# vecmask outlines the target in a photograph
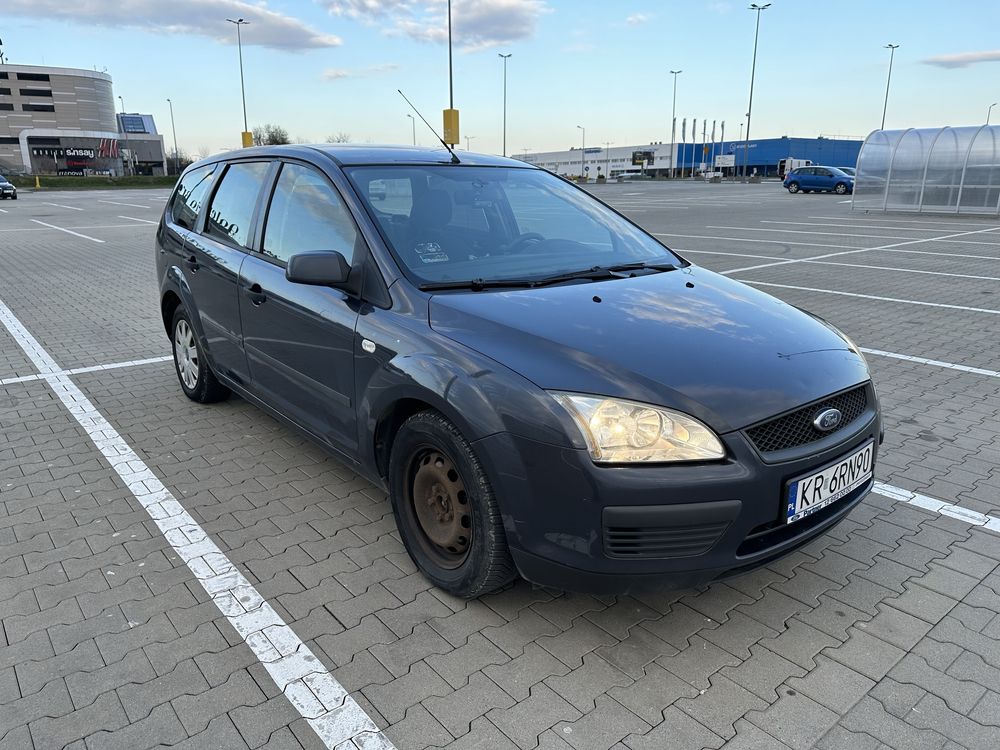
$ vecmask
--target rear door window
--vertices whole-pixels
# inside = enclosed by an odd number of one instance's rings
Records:
[[[210,237],[245,248],[248,244],[250,225],[260,190],[270,165],[270,162],[242,162],[229,165],[212,200],[204,232]]]
[[[169,211],[169,215],[175,224],[189,230],[194,229],[205,198],[211,187],[216,165],[208,165],[189,172],[183,176],[171,200]]]

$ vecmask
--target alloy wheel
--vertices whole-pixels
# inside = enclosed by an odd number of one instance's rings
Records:
[[[175,358],[179,374],[184,385],[189,390],[193,390],[197,387],[199,367],[199,357],[193,333],[188,321],[182,318],[178,321],[175,329],[174,342]]]

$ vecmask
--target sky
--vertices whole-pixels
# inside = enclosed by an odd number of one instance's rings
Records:
[[[412,129],[400,88],[438,131],[449,100],[446,0],[76,0],[4,0],[0,13],[0,38],[8,62],[106,70],[129,112],[152,113],[170,148],[171,131],[167,97],[173,100],[177,140],[182,152],[204,155],[238,146],[243,125],[235,26],[225,19],[243,17],[243,54],[249,127],[271,122],[286,128],[294,140],[317,143],[341,132],[357,143],[411,143]],[[677,120],[696,118],[726,122],[726,139],[736,137],[747,112],[756,15],[746,3],[706,0],[453,0],[454,52],[454,106],[461,111],[461,147],[495,154],[502,149],[503,52],[508,59],[507,152],[514,154],[579,147],[586,127],[586,145],[635,145],[670,140],[673,79],[669,70],[682,70],[677,79]],[[753,137],[864,136],[880,125],[889,59],[888,43],[896,44],[886,128],[982,124],[990,104],[1000,99],[1000,2],[963,0],[948,5],[922,0],[775,0],[761,15],[751,127]],[[415,137],[422,146],[437,142],[419,120]],[[1000,124],[1000,105],[992,120]]]

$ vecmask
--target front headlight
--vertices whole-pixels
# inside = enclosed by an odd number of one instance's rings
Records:
[[[721,442],[711,429],[689,416],[672,410],[625,400],[562,392],[552,392],[553,397],[567,410],[581,431],[593,460],[597,463],[654,463],[688,461],[718,460],[725,456],[725,450]]]

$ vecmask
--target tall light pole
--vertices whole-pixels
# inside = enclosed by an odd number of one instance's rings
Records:
[[[245,92],[241,37],[241,26],[249,24],[249,22],[242,18],[236,19],[226,19],[227,21],[235,24],[237,28],[239,57],[241,89],[243,111],[244,129],[242,138],[244,148],[252,144],[247,141],[247,135],[249,132],[247,121]]]
[[[888,44],[883,47],[889,49],[890,49],[890,59],[887,78],[886,89],[883,112],[881,127],[884,131],[888,99],[890,87],[892,68],[895,49],[901,45],[895,44]]]
[[[463,137],[465,137],[467,144],[467,151],[471,151],[470,141],[476,137],[474,136],[469,136],[467,135]]]
[[[512,53],[504,54],[498,52],[498,56],[503,60],[503,136],[502,155],[506,157],[506,136],[507,114],[507,61],[512,55]]]
[[[608,179],[610,178],[610,146],[614,144],[614,142],[605,142],[604,144],[606,147],[606,171],[605,178]]]
[[[755,72],[756,58],[759,34],[760,13],[768,8],[772,4],[768,3],[761,5],[753,3],[749,9],[756,11],[756,24],[750,90],[747,118],[746,138],[744,145],[744,155],[742,175],[742,182],[746,182],[746,174],[748,158],[753,95]]]
[[[122,131],[125,137],[126,147],[128,151],[128,155],[126,172],[134,171],[132,167],[133,157],[132,151],[129,143],[128,132],[124,119],[125,111],[125,106],[122,96],[117,96],[121,104],[121,118],[120,122]]]
[[[406,116],[411,120],[412,134],[412,145],[416,147],[415,123],[415,119],[412,114],[407,113]]]
[[[676,104],[677,82],[677,76],[684,71],[681,70],[671,70],[670,73],[674,77],[673,84],[672,128],[671,133],[671,145],[673,152],[671,159],[671,180],[676,176],[676,170],[675,166],[676,160]]]
[[[179,153],[177,145],[176,132],[171,98],[166,98],[170,109],[171,126],[173,135],[174,149],[174,157],[175,165],[174,163],[175,174],[179,174]]]
[[[989,125],[990,117],[992,108],[998,105],[997,104],[996,102],[989,106],[986,121],[986,125]]]
[[[578,125],[576,127],[582,131],[581,152],[581,177],[582,181],[586,182],[586,167],[585,160],[586,162],[585,137],[585,127]]]

